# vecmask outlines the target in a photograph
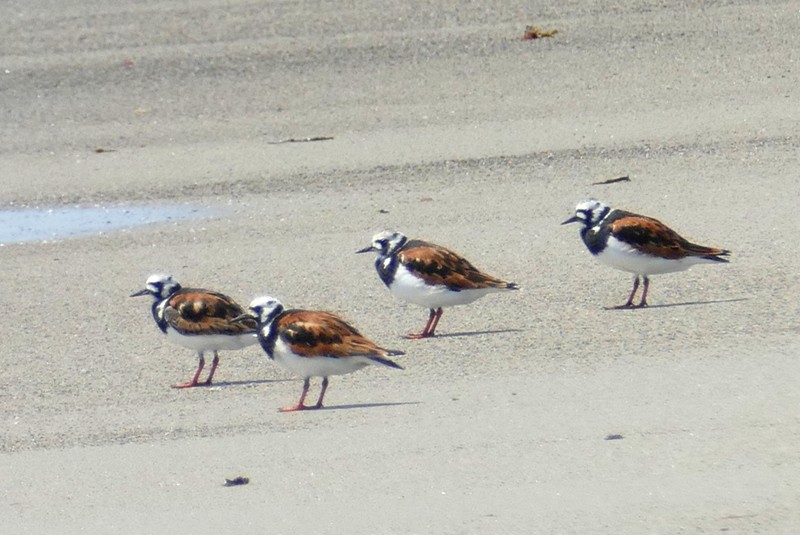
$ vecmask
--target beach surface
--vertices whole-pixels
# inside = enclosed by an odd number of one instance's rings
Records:
[[[0,164],[2,208],[148,206],[177,214],[164,222],[46,242],[5,243],[0,247],[1,301],[10,317],[0,325],[0,469],[3,533],[237,533],[241,534],[692,533],[800,533],[800,280],[797,221],[800,102],[800,2],[578,2],[358,2],[146,1],[142,2],[30,0],[0,4]],[[341,314],[377,343],[404,351],[401,370],[373,367],[331,380],[324,410],[284,414],[276,410],[297,400],[303,382],[272,363],[258,346],[222,354],[214,386],[181,390],[170,385],[189,379],[197,364],[192,351],[170,344],[153,323],[148,298],[128,298],[155,272],[168,272],[185,285],[217,289],[242,302],[270,294],[292,308],[325,309]],[[559,226],[587,197],[658,218],[695,242],[731,249],[730,262],[652,278],[647,310],[613,310],[630,292],[631,276],[598,264],[588,253],[575,226]],[[428,311],[393,299],[375,273],[372,256],[353,254],[386,228],[451,247],[488,272],[522,286],[445,312],[434,339],[411,341],[402,335],[423,328]],[[536,41],[520,39],[529,24],[559,33]],[[236,476],[249,478],[247,486],[223,486]],[[630,181],[595,184],[626,175]]]

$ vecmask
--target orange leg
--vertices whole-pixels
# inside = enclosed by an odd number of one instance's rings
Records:
[[[429,336],[434,336],[435,334],[435,330],[437,327],[440,319],[443,313],[443,308],[439,307],[436,312],[436,314],[432,325],[428,333]]]
[[[325,394],[328,387],[328,377],[324,377],[321,386],[321,391],[318,400],[316,404],[313,408],[315,409],[319,409],[323,407],[323,399]]]
[[[203,352],[199,352],[198,355],[199,360],[199,364],[197,369],[193,377],[189,382],[176,384],[172,388],[189,388],[194,387],[198,385],[198,379],[202,370],[203,370],[205,363],[204,356]],[[213,369],[212,372],[213,375]]]
[[[634,308],[633,300],[637,291],[639,287],[640,281],[640,277],[637,275],[634,280],[633,288],[626,302],[622,305],[617,306],[613,308],[619,309]]]
[[[646,299],[649,287],[649,279],[646,275],[643,278],[644,283],[642,296],[640,302],[638,306],[640,308],[649,306]]]
[[[435,329],[444,310],[441,307],[437,309],[430,308],[430,311],[428,320],[425,327],[421,333],[411,333],[405,336],[409,339],[420,339],[434,336]]]
[[[281,412],[292,412],[297,411],[306,410],[310,408],[304,404],[306,396],[308,392],[310,385],[310,380],[307,376],[304,380],[303,388],[300,399],[296,405],[292,406],[284,407],[278,410]]]
[[[212,385],[212,379],[217,368],[219,364],[219,357],[217,351],[214,351],[214,356],[211,369],[207,379],[205,383],[207,385]]]

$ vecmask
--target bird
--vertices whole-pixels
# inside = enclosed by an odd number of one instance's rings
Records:
[[[402,351],[384,349],[363,336],[349,323],[335,314],[323,311],[292,309],[286,310],[280,301],[270,296],[263,296],[252,299],[248,311],[232,320],[236,322],[247,322],[256,321],[259,343],[269,358],[304,380],[301,395],[297,404],[281,408],[280,413],[323,408],[324,397],[329,383],[328,376],[348,374],[370,365],[381,365],[397,369],[404,369],[387,357],[403,355]],[[322,377],[321,389],[316,405],[305,405],[311,377]]]
[[[626,302],[614,308],[639,308],[648,306],[647,299],[650,275],[688,270],[693,265],[703,263],[728,263],[729,250],[695,244],[685,239],[659,220],[619,209],[614,209],[599,200],[588,200],[578,204],[572,217],[564,221],[562,225],[580,222],[583,226],[580,231],[581,238],[592,255],[602,263],[634,274],[633,288]],[[640,302],[634,306],[634,299],[640,284],[640,277],[644,283]]]
[[[157,325],[170,341],[197,352],[199,364],[191,380],[174,385],[175,388],[186,388],[212,384],[212,380],[219,363],[218,350],[237,350],[257,343],[256,323],[254,319],[233,322],[232,319],[245,313],[243,307],[226,295],[214,291],[197,288],[183,288],[170,274],[153,274],[146,279],[145,288],[134,293],[130,297],[149,295],[153,298],[152,315]],[[213,352],[212,366],[205,382],[200,384],[199,377],[205,365],[205,352]]]
[[[444,307],[468,304],[489,293],[519,289],[519,284],[508,282],[482,272],[462,256],[444,247],[421,240],[409,240],[404,234],[394,231],[384,231],[374,235],[371,245],[355,252],[359,253],[376,252],[375,266],[381,280],[396,297],[429,309],[429,318],[422,332],[407,334],[406,338],[419,339],[434,336]]]

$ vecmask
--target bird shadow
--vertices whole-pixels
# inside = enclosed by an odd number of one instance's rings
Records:
[[[259,380],[252,380],[230,381],[224,381],[212,383],[211,385],[197,385],[200,386],[212,388],[215,387],[220,387],[251,386],[262,384],[278,383],[291,381],[291,379],[261,379]]]
[[[646,309],[668,308],[675,307],[683,307],[705,305],[736,302],[751,300],[747,297],[742,297],[740,298],[736,298],[716,300],[694,301],[649,305],[645,307],[630,307],[626,308],[614,307],[603,307],[604,310],[615,311],[637,310]]]
[[[411,405],[417,405],[422,403],[418,401],[413,401],[409,402],[391,402],[375,403],[353,404],[329,406],[323,406],[320,410],[328,410],[326,411],[337,410],[362,409],[384,407]]]
[[[470,331],[441,334],[435,334],[432,338],[444,338],[467,337],[480,336],[484,335],[508,333],[518,332],[522,332],[522,329],[514,328],[510,328],[506,329],[501,329],[477,331]],[[403,336],[404,339],[411,339],[406,336]]]

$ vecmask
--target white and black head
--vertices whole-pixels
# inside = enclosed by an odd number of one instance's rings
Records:
[[[253,299],[249,305],[249,312],[247,316],[253,317],[258,321],[259,325],[266,325],[273,321],[284,309],[283,305],[275,298],[267,296],[262,296]]]
[[[575,211],[575,215],[562,223],[562,225],[571,223],[580,222],[587,228],[593,227],[600,223],[608,214],[612,210],[609,206],[602,202],[597,200],[588,200],[577,204]]]
[[[167,298],[176,292],[181,289],[181,285],[173,279],[171,275],[162,273],[149,276],[146,281],[145,288],[137,292],[133,293],[130,297],[134,297],[146,295],[150,295],[157,301]]]
[[[377,252],[380,257],[386,257],[392,255],[405,245],[408,239],[404,234],[394,231],[384,231],[374,235],[371,245],[355,252],[358,253],[364,253],[372,251]]]

